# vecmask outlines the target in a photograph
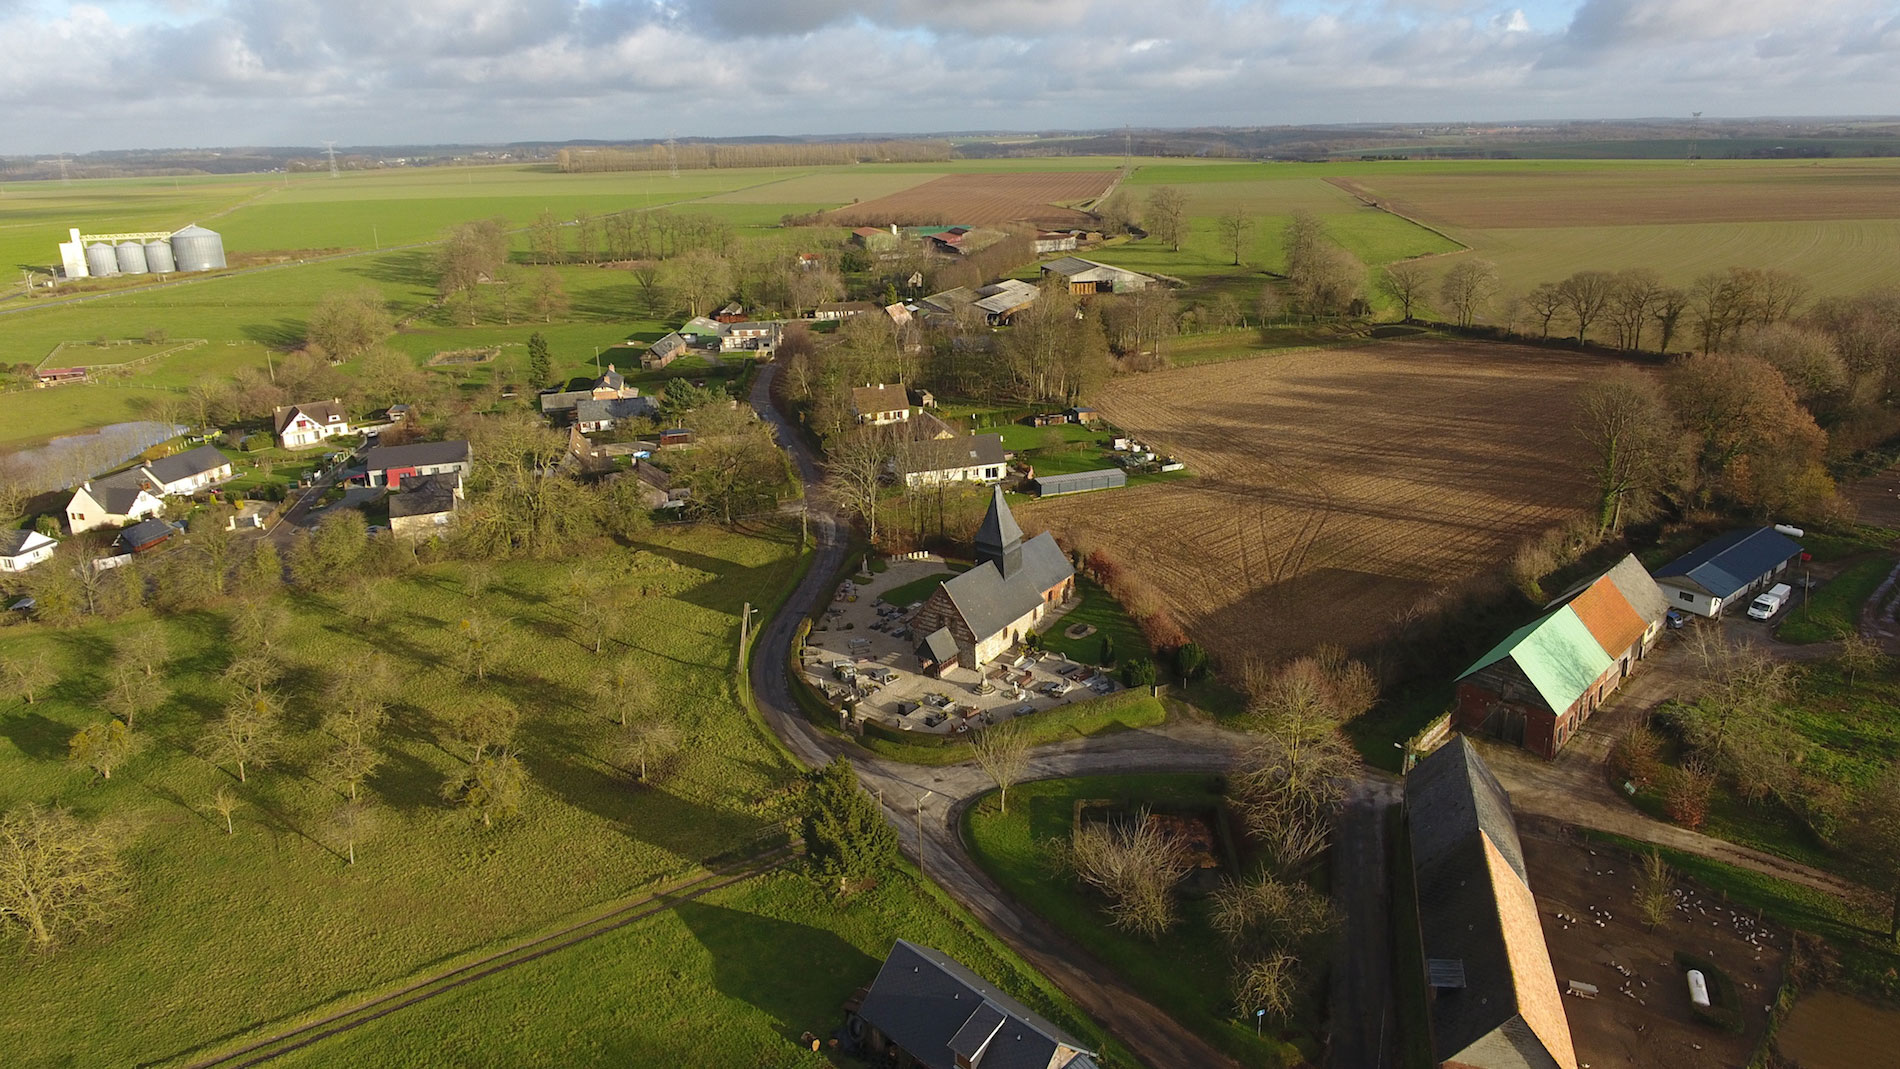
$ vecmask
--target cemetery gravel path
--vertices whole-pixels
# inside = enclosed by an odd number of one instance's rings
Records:
[[[1011,899],[971,858],[961,838],[962,812],[993,785],[975,764],[928,767],[893,761],[858,751],[849,754],[865,787],[877,795],[899,832],[904,848],[921,870],[1055,984],[1143,1062],[1158,1069],[1181,1067],[1234,1067],[1238,1064],[1151,1004],[1081,946]],[[809,447],[773,404],[769,390],[778,368],[768,363],[755,380],[751,403],[797,464],[806,487],[807,512],[818,548],[812,565],[781,611],[764,624],[748,667],[753,699],[771,729],[800,760],[815,767],[852,748],[844,739],[821,732],[803,716],[791,696],[788,666],[797,623],[824,599],[849,547],[848,533],[832,512],[813,506],[821,473]],[[1210,772],[1230,769],[1238,754],[1233,734],[1208,725],[1178,720],[1158,729],[1129,731],[1037,749],[1022,781],[1117,772]]]

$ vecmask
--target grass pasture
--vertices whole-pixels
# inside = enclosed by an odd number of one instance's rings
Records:
[[[1152,448],[1185,461],[1194,479],[1035,502],[1020,509],[1023,523],[1054,531],[1070,545],[1111,545],[1142,565],[1170,611],[1220,662],[1307,649],[1317,638],[1355,648],[1379,641],[1395,614],[1440,589],[1452,589],[1487,573],[1526,536],[1545,529],[1588,501],[1588,487],[1571,466],[1570,399],[1576,385],[1608,365],[1598,358],[1532,349],[1422,340],[1292,352],[1118,379],[1095,402],[1108,419]]]
[[[748,536],[697,529],[656,534],[634,558],[621,551],[588,559],[595,573],[627,560],[674,592],[637,600],[622,614],[616,648],[644,664],[662,701],[693,741],[664,785],[638,789],[596,756],[605,721],[590,705],[585,686],[602,661],[572,637],[557,598],[568,565],[559,562],[502,564],[480,607],[509,621],[488,689],[523,712],[518,742],[534,783],[519,817],[486,830],[438,799],[440,785],[461,763],[435,720],[470,689],[448,670],[454,622],[472,610],[455,565],[439,565],[391,582],[389,615],[365,624],[346,595],[284,598],[293,620],[284,642],[288,736],[276,768],[254,772],[245,785],[195,755],[200,726],[221,707],[226,619],[215,611],[55,630],[19,625],[0,634],[0,657],[46,652],[64,677],[41,701],[0,712],[0,806],[57,800],[85,816],[113,820],[128,836],[132,902],[114,929],[0,973],[0,1046],[15,1066],[67,1065],[76,1050],[90,1063],[140,1063],[171,1056],[354,992],[384,985],[460,952],[509,939],[601,901],[630,894],[778,831],[771,804],[794,770],[733,693],[739,604],[781,589],[794,575],[797,533],[776,529]],[[393,660],[401,687],[383,743],[387,761],[370,782],[381,828],[357,845],[359,864],[347,867],[324,820],[341,798],[314,773],[328,745],[315,729],[326,669],[379,649]],[[66,738],[95,717],[114,638],[133,628],[163,628],[173,649],[174,702],[138,724],[144,750],[102,784],[65,764]],[[219,784],[234,788],[245,801],[232,837],[199,807]]]

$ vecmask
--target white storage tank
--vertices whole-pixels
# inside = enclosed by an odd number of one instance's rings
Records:
[[[138,242],[127,242],[116,246],[115,253],[119,270],[123,274],[142,274],[148,271],[144,246]]]
[[[85,255],[88,271],[94,278],[119,275],[118,258],[112,245],[102,242],[96,242],[87,247]]]
[[[156,239],[145,242],[144,248],[148,270],[153,273],[173,273],[176,269],[170,242],[165,239]]]
[[[175,267],[180,271],[202,271],[226,268],[226,259],[221,237],[218,233],[193,224],[174,233],[170,239]]]
[[[1711,1006],[1711,1002],[1705,977],[1700,970],[1692,969],[1686,973],[1689,992],[1692,1003],[1697,1006],[1707,1008]]]

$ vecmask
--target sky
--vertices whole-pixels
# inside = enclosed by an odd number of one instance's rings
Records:
[[[1349,4],[1302,0],[94,0],[0,0],[0,155],[169,147],[416,144],[777,134],[889,133],[1387,122],[1447,122],[1688,116],[1900,115],[1900,0],[1374,0]]]

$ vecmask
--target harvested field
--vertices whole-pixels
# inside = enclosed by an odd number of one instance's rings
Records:
[[[1539,349],[1421,340],[1286,353],[1123,378],[1105,389],[1096,404],[1113,423],[1186,462],[1194,479],[1026,505],[1023,520],[1072,541],[1113,549],[1151,581],[1172,613],[1195,638],[1231,664],[1248,655],[1280,658],[1325,640],[1359,648],[1379,640],[1399,613],[1433,594],[1500,571],[1516,545],[1588,503],[1588,483],[1571,463],[1576,447],[1568,407],[1575,385],[1608,368],[1603,359]]]
[[[1786,164],[1706,161],[1693,166],[1679,165],[1495,170],[1477,164],[1467,171],[1428,174],[1395,172],[1367,177],[1327,179],[1342,188],[1410,217],[1436,225],[1484,229],[1580,226],[1886,219],[1900,217],[1900,167],[1891,161]]]
[[[944,176],[898,192],[830,212],[827,219],[843,226],[990,224],[1021,221],[1047,227],[1080,227],[1094,224],[1093,216],[1066,205],[1087,203],[1102,195],[1114,180],[1115,170],[1079,172],[975,173]]]

